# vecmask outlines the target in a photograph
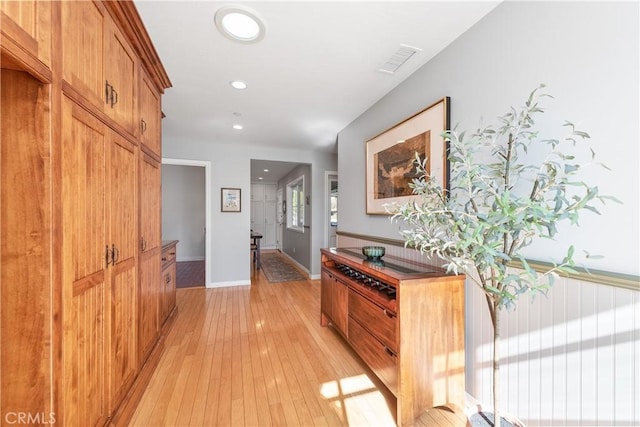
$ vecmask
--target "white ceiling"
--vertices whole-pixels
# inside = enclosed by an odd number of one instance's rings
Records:
[[[207,1],[162,1],[136,0],[136,6],[173,84],[163,98],[163,130],[165,138],[207,141],[212,144],[227,143],[329,151],[336,152],[336,135],[346,126],[495,7],[499,1],[409,1],[335,2],[291,1],[279,2],[261,1],[232,3],[248,6],[262,17],[266,26],[266,37],[256,44],[241,44],[223,37],[214,26],[214,12],[229,2]],[[411,58],[392,76],[375,71],[399,48],[401,43],[423,49]],[[244,129],[239,131],[232,129],[233,112],[241,112]],[[228,83],[237,79],[246,81],[249,87],[242,91],[234,90]]]

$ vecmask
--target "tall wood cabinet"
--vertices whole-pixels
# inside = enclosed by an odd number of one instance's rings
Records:
[[[1,301],[0,335],[1,423],[12,423],[11,414],[27,414],[31,424],[98,425],[126,421],[125,411],[135,406],[137,385],[153,367],[152,359],[168,316],[160,317],[158,305],[163,304],[164,314],[172,309],[161,296],[168,285],[160,279],[160,146],[160,96],[171,84],[131,1],[0,1],[0,18],[2,139],[0,147]]]

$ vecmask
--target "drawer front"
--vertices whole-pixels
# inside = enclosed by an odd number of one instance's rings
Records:
[[[176,250],[175,246],[171,246],[164,249],[163,248],[162,255],[162,269],[163,269],[170,264],[175,261],[176,254]]]
[[[349,305],[348,310],[349,314],[379,340],[393,351],[397,353],[396,335],[396,316],[375,304],[351,289],[349,289]]]
[[[388,388],[393,394],[397,396],[397,356],[391,354],[386,346],[376,339],[368,332],[356,321],[350,315],[349,320],[349,341],[353,348],[369,367]]]

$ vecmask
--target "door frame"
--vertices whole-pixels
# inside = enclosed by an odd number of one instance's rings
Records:
[[[330,207],[331,186],[330,184],[331,180],[330,177],[335,175],[336,179],[338,179],[338,171],[325,171],[325,186],[324,209],[324,247],[329,247],[329,231],[330,213],[329,215]]]
[[[173,165],[186,166],[205,167],[205,282],[204,286],[212,282],[212,258],[212,246],[210,236],[212,228],[211,217],[212,219],[211,202],[211,161],[167,158],[162,158],[162,165]]]

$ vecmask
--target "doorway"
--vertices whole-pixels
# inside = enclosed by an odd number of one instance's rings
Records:
[[[325,236],[324,247],[337,247],[338,209],[338,176],[337,172],[331,171],[327,171],[325,174],[325,221]]]
[[[211,163],[207,161],[176,159],[170,159],[164,158],[162,162],[162,194],[162,208],[162,240],[179,240],[176,257],[177,263],[177,284],[179,288],[182,283],[180,277],[187,281],[198,281],[186,285],[205,286],[211,282],[211,244],[208,238],[208,232],[211,228],[211,202],[210,198],[211,168]]]

